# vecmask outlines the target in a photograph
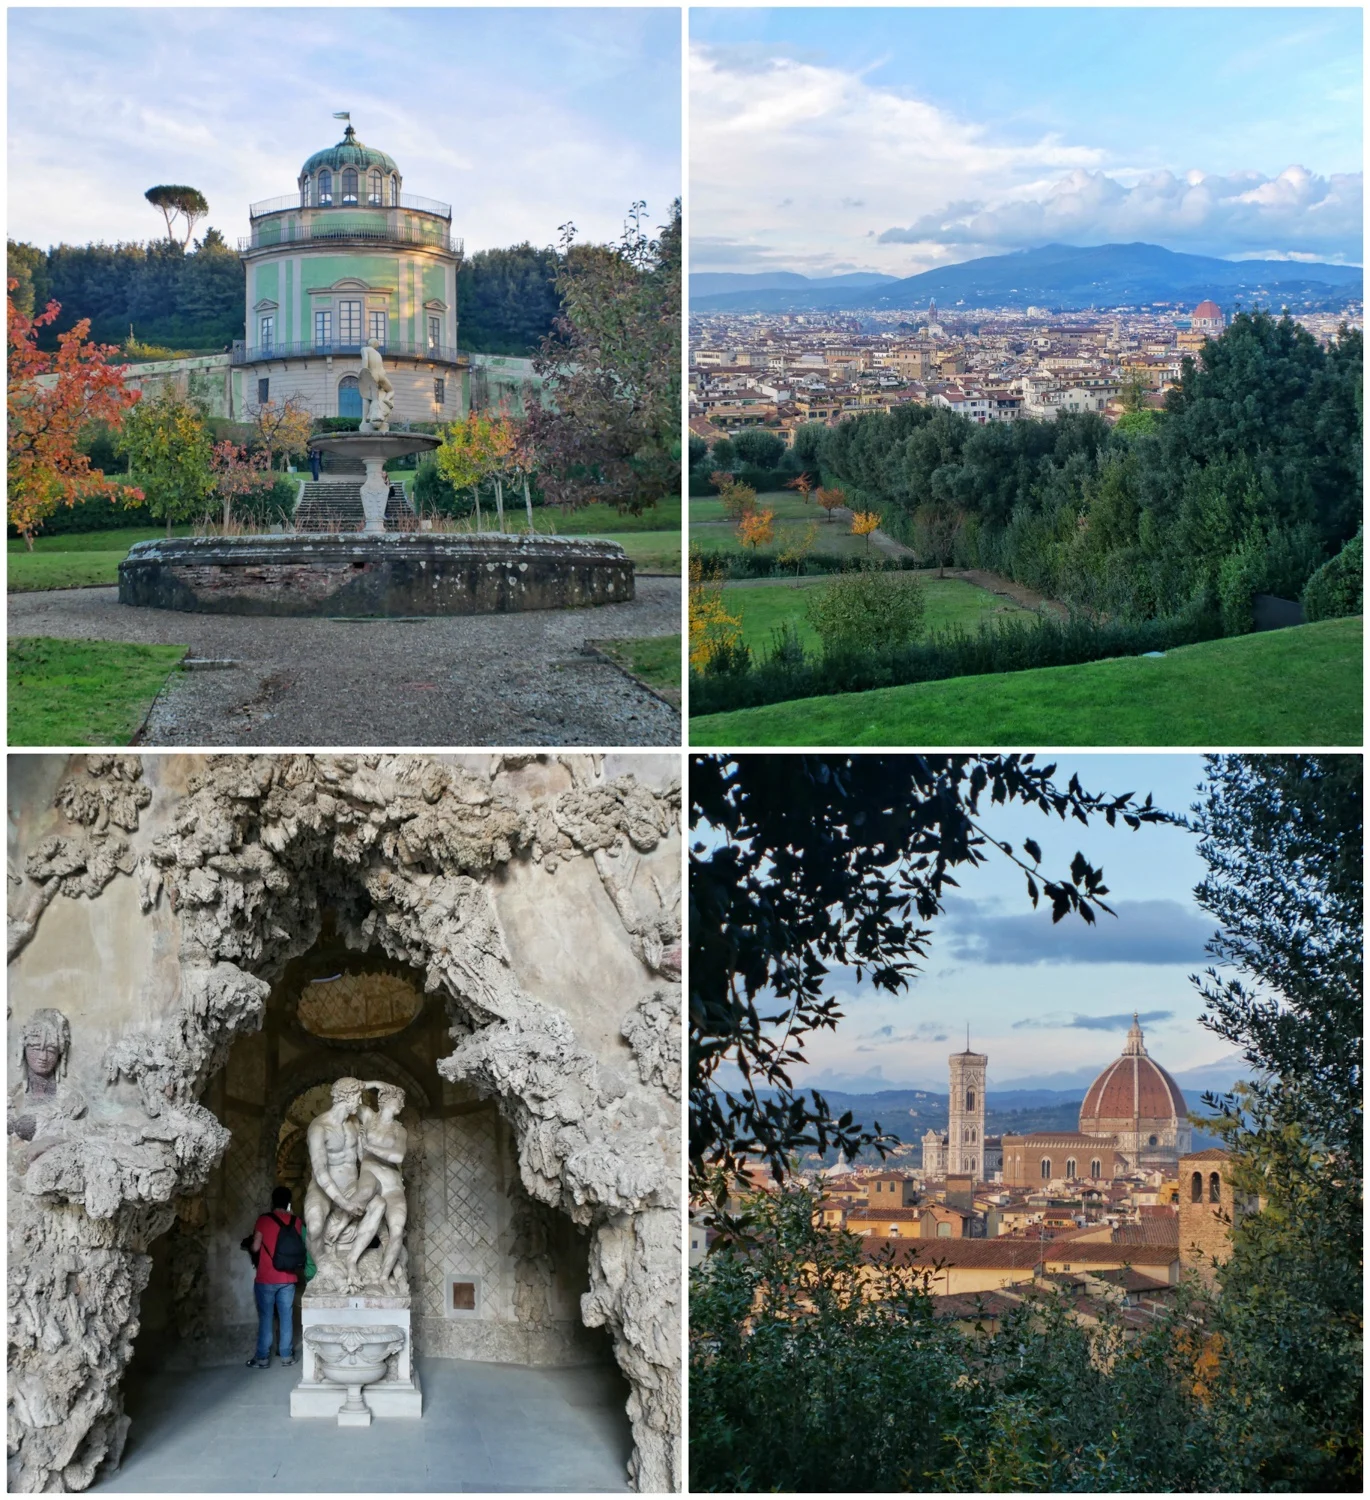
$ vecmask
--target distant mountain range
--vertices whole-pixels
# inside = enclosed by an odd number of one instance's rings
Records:
[[[799,273],[781,271],[754,273],[725,273],[703,272],[691,273],[689,280],[691,298],[738,292],[756,292],[774,290],[852,289],[881,286],[898,281],[897,277],[880,273],[848,273],[822,278],[809,278]]]
[[[1054,245],[968,261],[902,279],[852,284],[862,273],[815,282],[794,273],[794,282],[776,283],[788,273],[765,273],[755,278],[706,272],[691,276],[691,311],[780,312],[884,310],[922,310],[934,299],[942,310],[1042,308],[1057,311],[1138,307],[1154,303],[1176,303],[1190,307],[1209,297],[1230,311],[1234,303],[1300,310],[1336,310],[1363,297],[1363,273],[1360,267],[1288,261],[1233,261],[1176,252],[1140,243],[1087,247]],[[714,280],[748,281],[746,286],[698,285],[706,276]]]

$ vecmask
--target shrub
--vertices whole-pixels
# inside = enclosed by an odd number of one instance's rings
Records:
[[[359,430],[361,417],[340,417],[325,417],[317,419],[316,426],[320,432],[354,432]]]
[[[102,495],[79,502],[72,506],[60,506],[46,518],[36,534],[40,536],[68,535],[75,533],[149,527],[157,523],[145,505],[124,506]],[[10,525],[7,536],[15,539],[22,534]]]
[[[1319,568],[1308,581],[1302,596],[1305,617],[1310,621],[1363,614],[1363,531],[1359,531],[1334,557]]]
[[[806,602],[806,616],[820,637],[825,655],[879,653],[896,650],[920,635],[927,606],[923,588],[918,579],[897,579],[882,571],[862,568],[839,575],[827,587],[812,591]]]
[[[1263,587],[1265,552],[1263,544],[1255,539],[1249,539],[1221,560],[1218,571],[1217,590],[1224,635],[1230,636],[1250,632],[1254,626],[1252,605],[1253,595]]]
[[[460,495],[440,470],[435,459],[426,455],[419,463],[415,472],[412,494],[416,509],[447,516],[463,516],[474,508],[469,495]]]

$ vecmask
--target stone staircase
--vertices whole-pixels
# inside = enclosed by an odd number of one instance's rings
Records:
[[[361,497],[362,478],[360,474],[355,479],[345,475],[304,482],[294,514],[294,528],[301,532],[353,532],[362,530],[365,520]],[[400,485],[392,483],[386,509],[385,526],[387,531],[416,530],[419,522]],[[364,473],[362,465],[357,463],[358,470]]]

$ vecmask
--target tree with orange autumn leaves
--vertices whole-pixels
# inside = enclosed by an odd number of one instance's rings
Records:
[[[737,527],[738,540],[742,546],[756,549],[771,542],[774,538],[773,522],[775,514],[773,510],[767,509],[761,511],[749,510],[743,513],[739,519]]]
[[[121,366],[110,364],[118,348],[88,342],[89,319],[82,320],[60,336],[55,353],[37,348],[38,333],[57,319],[61,306],[54,301],[35,317],[24,316],[13,303],[16,280],[9,279],[7,301],[8,519],[32,549],[34,535],[57,507],[101,496],[132,505],[143,500],[143,491],[109,480],[77,446],[89,424],[102,421],[117,429],[124,413],[140,398],[123,385]]]
[[[847,497],[844,491],[839,488],[830,488],[820,487],[815,491],[818,505],[825,510],[829,523],[834,519],[834,511],[838,508],[845,506]]]

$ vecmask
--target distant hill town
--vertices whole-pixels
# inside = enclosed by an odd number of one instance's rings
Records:
[[[759,274],[696,273],[690,276],[691,311],[778,312],[920,309],[933,299],[945,307],[1069,310],[1136,307],[1165,303],[1190,304],[1213,295],[1275,310],[1335,310],[1363,298],[1362,267],[1320,263],[1257,260],[1235,261],[1183,253],[1140,243],[1086,247],[1055,245],[966,261],[895,281],[861,273],[815,280],[782,271]]]

